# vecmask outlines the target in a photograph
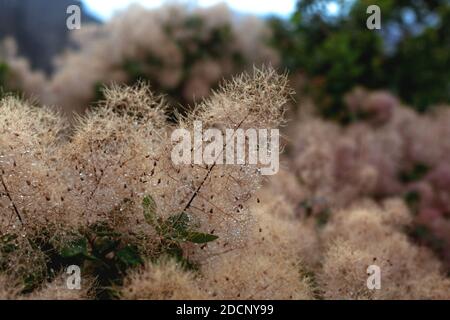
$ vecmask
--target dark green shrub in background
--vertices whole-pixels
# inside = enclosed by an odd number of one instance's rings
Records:
[[[6,90],[5,89],[7,73],[8,73],[8,66],[4,63],[0,61],[0,98],[1,98]]]
[[[12,72],[10,67],[7,63],[0,60],[0,99],[7,95],[13,95],[17,97],[19,97],[23,96],[22,88],[18,86],[15,85],[13,72]]]
[[[446,0],[423,1],[419,0],[383,0],[375,1],[359,0],[355,1],[303,0],[298,3],[296,11],[288,21],[275,19],[271,21],[274,32],[273,44],[279,49],[286,67],[293,73],[301,72],[309,80],[303,89],[313,97],[323,115],[344,122],[349,122],[352,118],[343,102],[343,96],[357,85],[372,89],[388,89],[419,111],[425,111],[430,105],[450,102],[450,37],[448,33],[450,29],[450,2]],[[381,8],[381,30],[369,30],[365,25],[370,14],[366,13],[367,7],[374,4]],[[331,14],[326,7],[333,2],[338,4],[338,12]]]

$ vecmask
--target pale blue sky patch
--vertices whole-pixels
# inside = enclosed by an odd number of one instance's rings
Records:
[[[334,15],[338,14],[339,10],[339,5],[335,2],[331,2],[327,4],[326,8],[328,12],[330,15]]]
[[[258,15],[268,15],[272,14],[284,17],[288,16],[295,10],[296,0],[225,0],[202,0],[178,1],[179,2],[163,0],[83,0],[88,9],[102,19],[108,19],[114,15],[118,11],[125,9],[131,4],[136,3],[148,8],[154,8],[160,6],[165,3],[187,3],[191,5],[198,5],[202,7],[207,7],[219,3],[225,2],[234,10],[241,13],[248,13]]]

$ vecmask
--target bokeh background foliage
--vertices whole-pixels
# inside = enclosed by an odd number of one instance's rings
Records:
[[[450,27],[450,3],[444,0],[430,1],[395,1],[391,0],[375,1],[340,1],[339,9],[336,14],[329,14],[325,9],[328,3],[335,1],[320,0],[312,1],[307,0],[298,2],[296,11],[289,20],[273,19],[272,24],[275,31],[274,44],[280,50],[284,65],[290,70],[294,70],[304,73],[309,80],[306,90],[314,96],[324,116],[346,121],[350,120],[343,102],[343,96],[358,84],[371,89],[388,89],[417,110],[423,111],[435,104],[450,102],[450,37],[448,31]],[[376,4],[381,8],[381,30],[369,30],[365,27],[368,16],[366,12],[367,6]]]
[[[63,26],[65,14],[61,8],[70,2],[65,2],[51,10],[45,32],[36,32],[35,24],[39,22],[27,9],[25,18],[36,23],[12,22],[6,18],[26,10],[27,3],[20,4],[5,0],[1,4],[4,23],[0,25],[0,39],[12,35],[18,44],[17,55],[26,57],[31,63],[28,67],[18,66],[22,78],[33,77],[35,80],[17,84],[19,76],[15,75],[14,90],[30,91],[33,98],[40,97],[44,104],[53,104],[71,109],[79,109],[78,103],[83,105],[101,100],[103,86],[113,81],[131,84],[143,79],[150,82],[154,90],[165,94],[175,104],[185,106],[204,97],[208,89],[216,87],[219,79],[246,70],[254,64],[269,63],[289,71],[293,79],[301,80],[293,83],[296,90],[313,98],[317,108],[323,116],[347,123],[358,119],[359,115],[351,111],[345,103],[345,95],[358,86],[371,90],[386,89],[419,112],[450,101],[450,4],[448,0],[376,0],[298,0],[294,13],[287,17],[266,17],[261,19],[267,26],[249,23],[249,19],[225,10],[187,10],[186,14],[176,10],[162,10],[159,18],[151,14],[144,15],[122,14],[124,22],[102,22],[83,10],[83,25],[93,24],[99,36],[71,36]],[[111,45],[115,40],[117,44],[115,57],[104,56],[105,61],[92,62],[89,68],[96,68],[97,77],[78,75],[89,87],[89,95],[82,84],[69,83],[68,77],[77,78],[70,66],[83,63],[88,67],[88,59],[63,57],[67,48],[74,53],[74,46],[85,52],[91,52],[93,61],[98,47]],[[132,28],[131,19],[135,21],[134,29],[157,29],[147,33],[149,40],[140,44],[131,39],[128,43],[120,39],[125,34],[118,29]],[[381,10],[381,30],[368,30],[365,25],[369,15],[366,11],[369,5],[378,5]],[[48,0],[40,0],[32,6],[37,16],[46,7]],[[3,79],[8,59],[1,53],[2,67],[0,72]],[[133,46],[140,45],[138,54],[120,46]],[[47,80],[38,78],[37,69],[45,70]],[[262,45],[246,44],[251,37],[259,41]],[[73,92],[65,93],[61,86],[71,87]],[[155,38],[160,29],[166,38]],[[61,56],[58,64],[52,63],[57,55]],[[36,89],[35,82],[47,82]],[[101,36],[110,33],[116,40]],[[138,20],[159,21],[146,23]],[[55,33],[53,37],[43,35]]]

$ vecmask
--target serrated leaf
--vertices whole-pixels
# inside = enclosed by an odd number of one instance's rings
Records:
[[[144,212],[144,217],[147,223],[155,227],[158,225],[156,217],[156,210],[157,208],[156,203],[152,197],[150,196],[145,196],[143,199],[142,204]]]
[[[75,241],[74,241],[62,249],[60,253],[63,258],[69,258],[81,255],[85,256],[89,256],[87,248],[87,241],[85,238],[81,238]]]
[[[211,234],[204,233],[198,232],[189,232],[185,240],[194,243],[201,244],[211,242],[219,238],[218,237],[218,236]]]
[[[139,254],[138,249],[134,246],[128,246],[118,251],[116,255],[118,259],[122,262],[127,266],[136,266],[142,264],[142,260]]]
[[[189,222],[190,220],[188,215],[184,212],[178,215],[171,216],[167,219],[167,223],[168,227],[172,229],[176,234],[183,236],[187,233],[188,225],[189,227]]]

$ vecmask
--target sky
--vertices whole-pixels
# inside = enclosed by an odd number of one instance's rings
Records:
[[[189,1],[183,1],[192,4],[196,4],[200,6],[205,7],[218,3],[225,2],[234,10],[243,13],[249,13],[257,15],[264,15],[273,14],[285,17],[289,16],[294,10],[297,0],[215,0],[191,0]],[[149,8],[157,7],[166,2],[169,2],[166,0],[83,0],[88,9],[102,19],[109,19],[118,10],[124,9],[133,3],[137,3]]]

